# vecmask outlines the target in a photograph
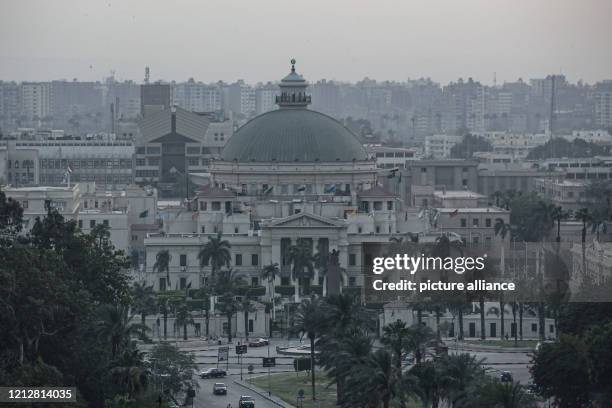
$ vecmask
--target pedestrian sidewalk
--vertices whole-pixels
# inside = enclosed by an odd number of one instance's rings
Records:
[[[234,383],[239,385],[249,390],[263,398],[282,408],[295,408],[295,406],[287,403],[275,395],[269,396],[268,392],[246,381],[242,381],[235,378]]]
[[[533,352],[535,348],[529,347],[512,347],[498,346],[487,344],[481,344],[462,342],[456,342],[450,341],[445,343],[451,350],[456,346],[459,350],[474,351],[490,351],[504,353],[524,353]]]

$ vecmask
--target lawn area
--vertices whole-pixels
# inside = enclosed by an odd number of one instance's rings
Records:
[[[296,406],[296,397],[299,389],[304,390],[303,408],[336,408],[336,385],[328,386],[329,382],[326,376],[322,373],[317,372],[316,381],[316,391],[317,401],[313,402],[311,396],[311,386],[309,373],[304,372],[297,373],[284,373],[271,375],[271,390],[273,394],[279,397],[289,404]],[[268,378],[265,374],[264,376],[254,378],[246,380],[264,390],[268,390]],[[422,406],[415,403],[408,405],[409,408],[416,408]]]
[[[317,372],[315,385],[317,401],[313,403],[312,398],[310,378],[309,373],[304,371],[297,373],[284,373],[271,375],[271,389],[273,394],[279,397],[289,404],[296,405],[296,396],[301,388],[304,392],[303,408],[335,408],[336,394],[336,386],[328,386],[329,382],[326,376],[322,373]],[[268,375],[254,378],[247,380],[251,383],[265,390],[268,390]]]
[[[464,340],[463,343],[469,344],[489,346],[494,346],[507,348],[511,348],[515,347],[515,341],[510,339],[508,340]],[[517,347],[526,348],[535,348],[539,340],[519,340],[517,343]]]

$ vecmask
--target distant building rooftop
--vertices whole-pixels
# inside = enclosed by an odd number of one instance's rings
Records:
[[[471,191],[467,190],[464,191],[460,190],[450,190],[444,191],[438,190],[433,193],[436,198],[445,199],[454,199],[461,198],[468,199],[466,198],[479,199],[483,199],[487,196]]]
[[[390,192],[383,187],[378,185],[368,190],[366,190],[358,193],[358,196],[364,198],[389,197],[393,197],[397,195],[395,194]]]
[[[438,208],[439,213],[447,214],[457,212],[459,216],[462,213],[485,213],[489,212],[494,213],[509,213],[509,211],[495,206],[489,207],[465,208]]]

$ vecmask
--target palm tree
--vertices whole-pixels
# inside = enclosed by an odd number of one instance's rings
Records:
[[[167,287],[169,288],[171,287],[169,275],[169,267],[171,259],[172,258],[168,250],[160,250],[156,255],[156,260],[153,266],[153,272],[162,272],[160,273],[166,272],[167,276]]]
[[[141,314],[141,325],[146,327],[146,316],[155,310],[156,306],[156,298],[152,286],[146,286],[146,282],[134,282],[131,292],[133,303],[132,307],[134,312]]]
[[[275,320],[275,284],[274,284],[276,277],[280,274],[279,263],[271,263],[263,268],[261,272],[261,277],[267,280],[268,282],[272,303],[272,319]]]
[[[557,225],[556,242],[560,242],[561,241],[560,232],[561,222],[569,217],[569,212],[565,211],[561,206],[555,206],[552,211],[551,214],[552,219],[555,221]]]
[[[143,362],[144,353],[135,348],[123,351],[118,358],[111,363],[109,372],[114,383],[121,387],[129,400],[145,392],[148,385],[148,374],[144,367],[144,360]]]
[[[491,196],[495,201],[495,205],[496,207],[500,207],[500,202],[503,196],[503,193],[500,191],[495,191]]]
[[[416,324],[407,328],[408,342],[409,349],[414,353],[415,361],[418,365],[421,361],[423,356],[423,350],[426,343],[435,338],[433,331],[429,327],[420,324]]]
[[[586,240],[587,224],[591,221],[592,217],[590,212],[588,208],[582,208],[575,212],[575,218],[581,221],[583,225],[581,233],[581,240],[582,244],[585,244]]]
[[[462,241],[458,240],[451,240],[448,234],[441,234],[436,240],[432,249],[431,250],[431,256],[443,259],[448,257],[457,256],[463,256],[464,252],[464,245]],[[452,296],[446,297],[449,306],[457,312],[459,331],[458,336],[459,340],[463,340],[463,313],[466,305],[464,297],[459,294],[456,296]],[[448,279],[447,271],[443,269],[441,277],[442,280],[447,281]]]
[[[382,348],[373,352],[364,366],[363,375],[369,375],[368,389],[375,392],[371,395],[376,396],[376,400],[382,402],[384,408],[388,408],[391,400],[396,395],[396,387],[399,382],[400,374],[398,370],[393,366],[391,354]]]
[[[332,384],[336,382],[337,398],[338,404],[342,399],[342,395],[345,383],[345,378],[351,370],[350,364],[358,364],[371,351],[371,341],[368,336],[369,331],[375,331],[375,320],[372,315],[365,310],[356,297],[348,293],[333,295],[325,299],[324,310],[326,324],[316,344],[320,352],[319,359],[322,366],[328,370],[328,377],[332,379]]]
[[[327,371],[328,377],[332,379],[331,384],[335,383],[337,392],[337,406],[343,401],[344,390],[346,386],[346,380],[356,367],[365,363],[372,350],[372,339],[361,331],[352,331],[340,337],[334,335],[326,336],[317,342],[317,346],[320,350],[319,361],[323,368]]]
[[[501,219],[497,219],[494,225],[494,229],[495,235],[497,235],[504,239],[508,236],[513,237],[515,234],[516,230],[514,226],[510,224],[506,223]]]
[[[130,254],[130,263],[133,271],[137,271],[139,267],[140,263],[139,264],[140,258],[139,252],[137,249],[133,249]]]
[[[257,312],[252,302],[248,297],[248,292],[247,292],[240,303],[240,309],[244,315],[244,320],[245,338],[248,343],[249,331],[249,313]]]
[[[181,302],[178,306],[176,311],[175,322],[175,326],[178,327],[183,326],[183,340],[188,340],[187,331],[187,325],[195,325],[195,323],[188,306],[186,302]]]
[[[511,205],[512,207],[513,200],[517,197],[518,193],[514,190],[507,190],[506,192],[502,194],[501,201],[502,199],[503,206],[506,210],[510,210]]]
[[[166,297],[159,297],[157,300],[157,305],[163,316],[163,327],[164,339],[167,339],[167,330],[168,308],[168,298]]]
[[[231,246],[228,241],[222,239],[222,234],[218,233],[216,237],[210,236],[208,241],[201,249],[198,254],[198,258],[200,262],[200,267],[210,264],[212,278],[215,279],[217,272],[219,272],[222,267],[229,267],[231,260],[230,250]]]
[[[325,319],[323,305],[320,299],[314,295],[303,300],[298,307],[294,320],[294,326],[293,331],[307,337],[310,343],[311,377],[312,395],[312,399],[316,401],[315,388],[315,340],[321,333],[325,323]]]
[[[463,243],[459,240],[451,240],[448,234],[441,234],[436,240],[431,250],[431,256],[438,257],[443,259],[445,258],[455,256],[452,254],[456,254],[462,257],[464,252],[464,247]],[[443,271],[442,279],[447,280],[447,275],[445,275],[445,271]]]
[[[360,329],[365,333],[376,330],[376,318],[363,307],[359,301],[359,297],[348,293],[342,293],[326,297],[325,302],[326,307],[325,310],[327,319],[330,323],[328,332],[332,333],[337,336],[352,332],[356,329]]]
[[[228,342],[232,343],[232,328],[231,319],[240,309],[240,303],[236,298],[239,286],[244,286],[243,277],[231,269],[219,270],[215,285],[215,291],[219,296],[218,302],[216,305],[217,309],[227,318],[228,336]]]
[[[456,406],[458,402],[466,397],[470,386],[483,380],[485,372],[482,366],[485,359],[477,359],[477,357],[468,353],[458,354],[446,356],[440,360],[449,379],[449,383],[445,393],[446,397],[449,401],[451,406]]]
[[[344,394],[340,405],[347,408],[356,406],[372,408],[379,407],[381,403],[384,408],[388,408],[391,402],[401,391],[401,374],[394,364],[392,354],[388,351],[384,349],[379,349],[374,352],[369,354],[364,362],[353,367],[346,379],[346,384],[347,388]]]
[[[424,407],[438,408],[442,397],[444,394],[450,380],[443,366],[438,361],[430,360],[421,363],[412,367],[409,372],[416,380],[415,393],[421,401]]]
[[[99,311],[100,317],[96,325],[96,334],[101,338],[110,342],[111,348],[111,353],[113,360],[122,351],[128,348],[132,335],[144,336],[148,328],[138,323],[132,323],[133,316],[128,316],[128,307],[121,305],[103,305]]]
[[[533,397],[527,393],[525,387],[519,383],[514,382],[508,383],[501,383],[501,381],[489,379],[480,384],[475,391],[475,400],[467,405],[470,407],[479,406],[506,408],[536,408],[537,404]]]
[[[310,242],[308,240],[299,238],[297,244],[289,247],[289,262],[293,265],[292,272],[292,278],[298,282],[298,296],[299,294],[299,284],[301,279],[304,279],[305,287],[303,291],[304,294],[308,294],[310,282],[314,274],[314,259]]]
[[[486,298],[490,295],[487,291],[481,290],[476,293],[478,298],[480,318],[480,336],[481,340],[486,340],[485,315],[485,302]],[[491,277],[495,277],[495,271],[494,267],[491,261],[487,260],[484,263],[484,268],[481,270],[475,270],[472,272],[474,279],[479,280],[486,280]]]
[[[380,342],[391,350],[395,365],[398,370],[401,370],[402,357],[403,353],[407,351],[411,348],[412,344],[409,331],[406,323],[398,319],[397,321],[389,324],[383,327],[383,335]]]

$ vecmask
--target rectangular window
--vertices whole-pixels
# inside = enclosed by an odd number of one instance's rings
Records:
[[[479,220],[478,218],[474,218],[472,219],[473,225],[474,227],[478,227],[479,225]]]
[[[535,333],[536,331],[537,333],[537,323],[532,323],[531,326],[531,331]]]
[[[259,278],[257,277],[252,277],[251,280],[251,286],[254,287],[258,286],[259,284]]]
[[[242,266],[242,254],[235,254],[235,265],[238,266]]]
[[[207,202],[205,201],[201,201],[199,202],[200,208],[201,211],[206,211],[207,209]]]
[[[78,220],[78,226],[81,230],[83,227],[83,220]]]
[[[94,228],[96,224],[96,221],[94,220],[90,220],[89,224],[90,228]]]
[[[492,223],[490,218],[486,218],[485,221],[485,226],[487,227],[491,227]]]
[[[393,211],[393,201],[387,201],[387,210],[391,211],[392,209]]]
[[[249,333],[252,333],[254,329],[253,319],[249,319],[248,324],[248,329]]]
[[[162,292],[166,291],[166,279],[164,278],[160,278],[159,281],[159,291]]]
[[[187,266],[187,255],[185,254],[180,254],[180,266],[185,267],[183,266]]]
[[[186,279],[186,278],[182,277],[184,278],[180,278],[179,285],[180,289],[182,290],[186,289],[187,284]]]
[[[349,277],[349,287],[354,287],[356,283],[356,278],[354,277]]]
[[[212,211],[220,211],[221,209],[221,203],[217,201],[213,202],[212,203]]]
[[[373,204],[373,208],[375,211],[379,211],[382,210],[382,202],[378,201],[375,201]]]
[[[202,225],[201,228],[201,232],[202,234],[206,233],[206,230],[204,225]]]
[[[107,227],[109,227],[109,220],[105,219],[104,221],[103,219],[103,225]]]
[[[349,254],[349,266],[355,266],[356,264],[356,254]]]
[[[462,218],[461,221],[461,227],[466,227],[467,225],[467,220],[466,218]]]
[[[252,254],[251,258],[251,262],[252,266],[258,266],[258,254]]]

